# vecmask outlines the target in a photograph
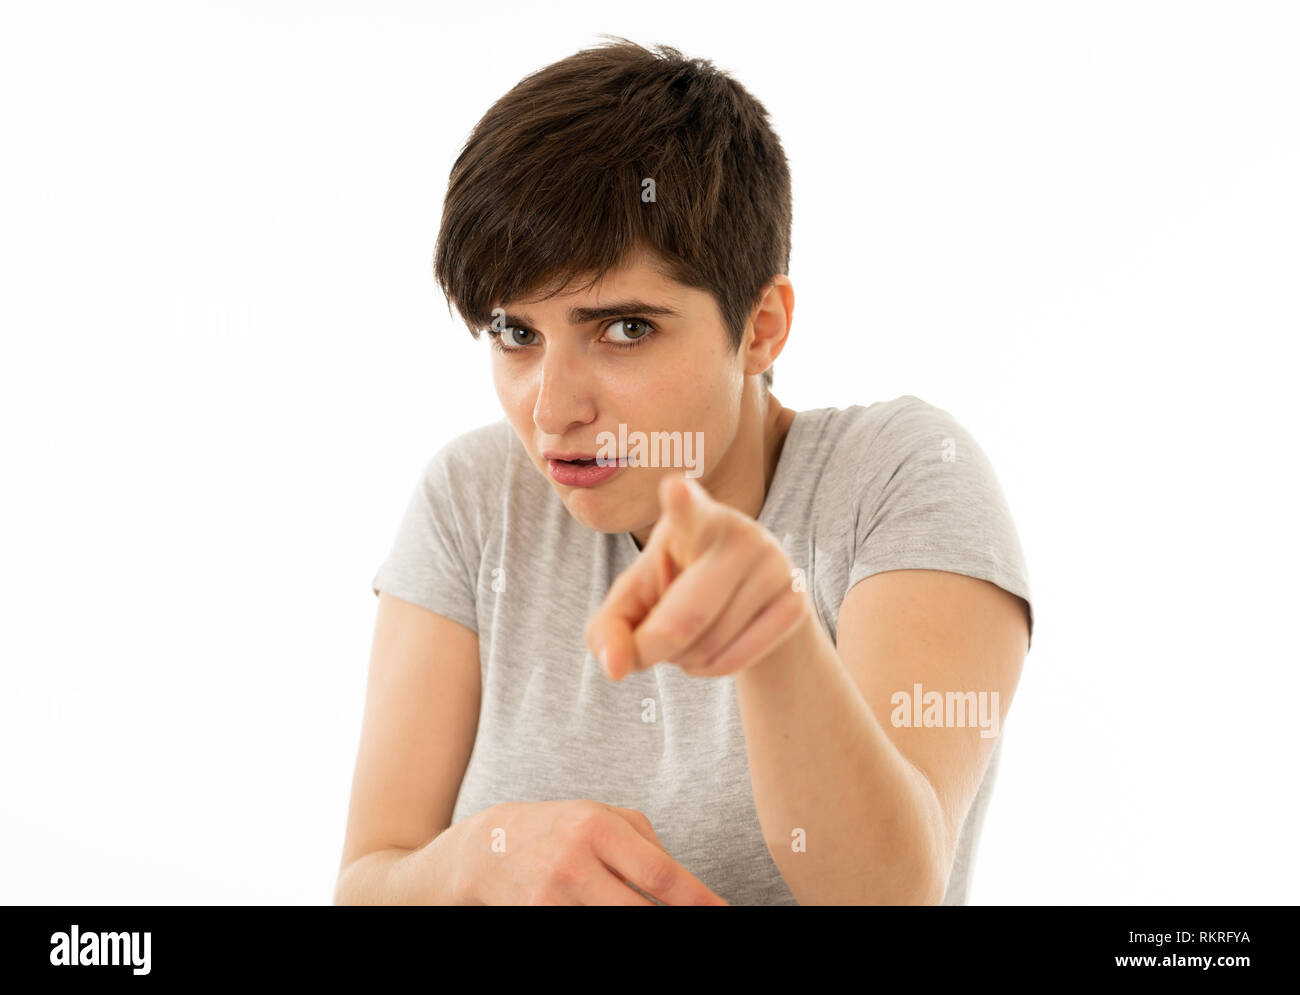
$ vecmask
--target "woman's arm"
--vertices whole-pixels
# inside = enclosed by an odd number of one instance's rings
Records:
[[[839,610],[837,647],[815,620],[735,678],[746,739],[757,812],[775,862],[800,904],[938,904],[944,898],[962,823],[977,792],[1017,685],[1029,641],[1025,601],[986,581],[943,571],[912,569],[883,572],[865,579],[850,590]],[[943,704],[935,715],[928,693],[937,692]],[[949,694],[953,713],[961,722],[948,725]]]
[[[449,832],[454,806],[476,737],[481,690],[478,638],[475,632],[434,612],[381,592],[374,631],[362,730],[354,774],[345,840],[335,895],[335,903],[414,902],[432,904],[453,901],[449,871],[454,868],[452,844],[459,834]]]
[[[553,904],[650,905],[629,883],[668,904],[722,905],[726,903],[666,852],[644,813],[583,799],[497,804],[450,825],[455,802],[475,739],[482,686],[477,635],[460,624],[381,592],[360,747],[355,771],[346,840],[334,897],[334,904]],[[491,847],[496,830],[510,841],[508,855]]]
[[[458,893],[455,874],[460,859],[456,845],[459,834],[459,825],[450,828],[421,848],[414,850],[391,848],[364,855],[345,867],[339,876],[334,895],[334,905],[436,905],[467,904]]]

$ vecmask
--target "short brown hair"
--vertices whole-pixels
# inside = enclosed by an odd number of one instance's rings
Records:
[[[767,110],[737,82],[704,59],[687,59],[676,49],[661,44],[652,51],[621,37],[586,49],[528,75],[492,105],[474,129],[451,169],[434,259],[435,279],[475,336],[490,324],[494,305],[547,291],[553,296],[582,274],[593,273],[591,284],[639,249],[649,249],[675,281],[710,292],[717,302],[734,350],[740,347],[749,315],[772,276],[789,272],[792,208],[789,169],[781,143],[767,121]],[[642,199],[645,179],[653,179],[653,201]],[[772,384],[770,366],[762,382]]]

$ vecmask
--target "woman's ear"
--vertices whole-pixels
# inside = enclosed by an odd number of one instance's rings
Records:
[[[792,282],[785,275],[777,275],[767,284],[762,297],[752,313],[747,331],[751,331],[743,346],[747,351],[745,362],[746,374],[758,374],[769,369],[786,344],[793,317],[794,303],[794,294]]]

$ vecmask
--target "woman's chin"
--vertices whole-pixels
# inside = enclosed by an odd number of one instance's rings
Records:
[[[562,497],[571,516],[584,527],[596,531],[607,533],[629,532],[647,524],[646,515],[637,512],[637,503],[624,498],[613,500],[591,488],[575,488]]]

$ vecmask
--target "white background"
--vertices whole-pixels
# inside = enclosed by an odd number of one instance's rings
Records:
[[[488,375],[488,348],[450,315],[430,272],[447,171],[477,118],[522,75],[612,34],[674,46],[734,73],[769,109],[794,171],[796,321],[774,387],[787,407],[844,406],[914,394],[955,414],[993,460],[1022,536],[1035,599],[1036,637],[1007,726],[1003,762],[974,871],[972,903],[1275,903],[1295,901],[1296,527],[1294,402],[1300,226],[1296,7],[1255,2],[768,4],[399,4],[371,3],[7,3],[0,18],[0,469],[0,901],[7,903],[328,903],[341,851],[375,605],[369,586],[424,462],[445,440],[502,415]]]

